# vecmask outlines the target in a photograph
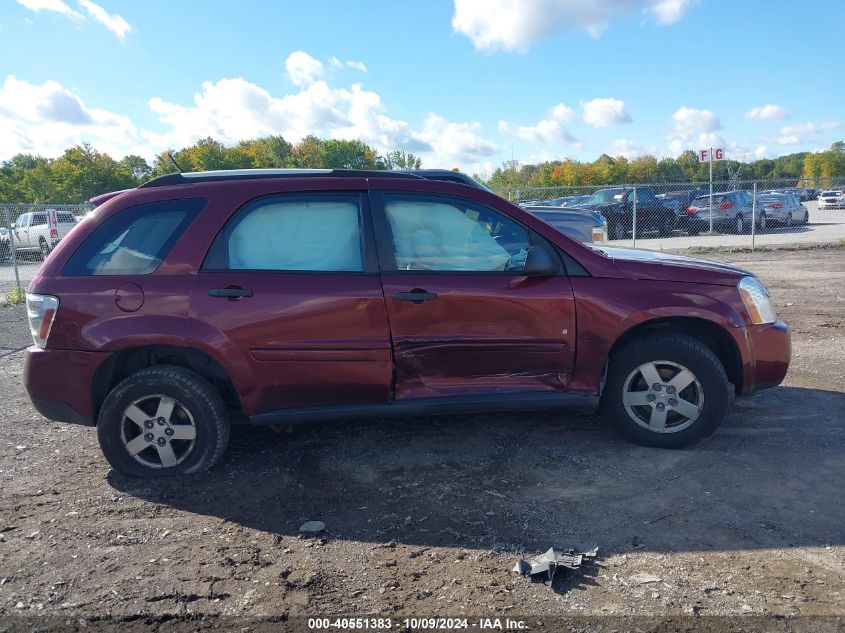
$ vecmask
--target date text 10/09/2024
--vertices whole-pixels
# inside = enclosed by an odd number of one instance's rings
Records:
[[[423,630],[498,630],[509,631],[528,630],[525,621],[507,618],[406,618],[394,620],[390,618],[353,618],[308,618],[308,630],[357,630],[386,631],[391,629],[416,631]]]

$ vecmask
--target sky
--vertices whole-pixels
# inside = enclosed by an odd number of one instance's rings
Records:
[[[524,163],[569,158],[594,161],[600,154],[674,156],[685,150],[724,146],[728,158],[745,161],[802,151],[818,151],[845,137],[845,84],[842,80],[842,26],[845,22],[845,1],[823,0],[801,3],[767,0],[449,0],[404,1],[382,0],[288,2],[195,0],[0,0],[0,162],[22,151],[54,158],[76,143],[87,142],[117,158],[136,153],[148,159],[168,148],[178,149],[209,136],[226,143],[278,133],[293,143],[310,133],[325,138],[360,139],[382,152],[400,148],[421,156],[425,167],[457,168],[485,175],[512,158]]]

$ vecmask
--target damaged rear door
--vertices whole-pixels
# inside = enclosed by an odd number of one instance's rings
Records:
[[[544,240],[502,212],[463,198],[432,194],[371,192],[383,287],[394,354],[396,400],[402,399],[533,391],[564,391],[574,363],[575,317],[573,293],[566,274],[531,278],[522,274],[528,247]]]

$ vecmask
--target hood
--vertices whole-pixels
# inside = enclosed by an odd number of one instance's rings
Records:
[[[747,270],[739,267],[710,260],[654,251],[616,247],[592,247],[613,260],[616,267],[623,276],[634,279],[643,279],[667,281],[681,281],[722,285],[736,285],[742,276],[754,276]]]

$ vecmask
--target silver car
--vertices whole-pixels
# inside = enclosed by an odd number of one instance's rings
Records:
[[[783,226],[804,225],[808,223],[809,217],[808,209],[802,204],[796,195],[789,193],[767,192],[757,196],[757,214],[764,214],[768,222],[778,224]]]

